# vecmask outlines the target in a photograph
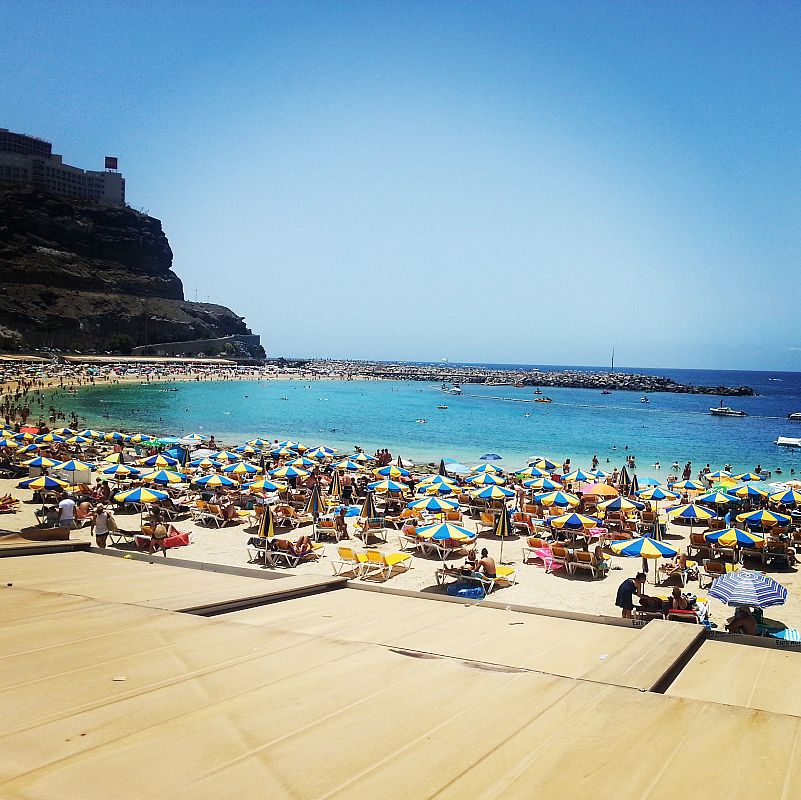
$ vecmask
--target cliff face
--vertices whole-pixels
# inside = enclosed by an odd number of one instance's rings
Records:
[[[127,207],[109,207],[78,199],[61,198],[34,189],[0,189],[0,349],[16,350],[47,346],[65,350],[124,350],[132,346],[251,333],[240,317],[224,306],[184,301],[181,281],[172,270],[172,251],[159,221]]]

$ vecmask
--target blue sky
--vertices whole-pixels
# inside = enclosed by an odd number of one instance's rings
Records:
[[[48,138],[69,163],[98,168],[105,153],[119,156],[130,204],[162,219],[187,297],[224,303],[244,316],[272,354],[545,363],[606,364],[613,344],[619,365],[797,370],[801,361],[798,263],[801,246],[801,91],[801,5],[794,2],[584,2],[158,3],[6,3],[0,33],[0,126]]]

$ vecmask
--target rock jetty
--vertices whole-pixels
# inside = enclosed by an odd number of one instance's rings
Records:
[[[619,372],[580,370],[496,369],[474,366],[457,366],[450,364],[432,364],[426,365],[392,362],[337,360],[312,360],[303,365],[304,372],[324,377],[347,379],[373,379],[419,381],[447,384],[481,384],[491,386],[511,386],[579,388],[614,391],[634,391],[642,393],[663,392],[728,396],[753,396],[755,391],[749,386],[706,386],[680,383],[667,377]]]

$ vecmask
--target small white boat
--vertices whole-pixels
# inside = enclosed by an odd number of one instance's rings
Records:
[[[449,409],[448,408],[448,406],[446,405],[438,405],[437,408],[443,410]]]
[[[649,399],[647,396],[643,396],[640,398],[640,402],[643,403],[649,403]]]
[[[710,408],[710,414],[719,416],[747,417],[747,412],[740,410],[736,410],[724,405],[722,400],[719,406]]]
[[[801,412],[795,412],[788,415],[788,419],[792,421],[801,421]]]
[[[785,437],[779,437],[775,442],[776,445],[787,447],[792,447],[801,448],[801,438]]]

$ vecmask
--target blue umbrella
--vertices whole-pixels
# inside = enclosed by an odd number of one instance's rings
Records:
[[[488,453],[481,456],[479,460],[484,461],[493,461],[502,460],[502,457],[500,455],[493,453]]]
[[[196,480],[195,483],[200,486],[205,486],[210,483],[212,487],[222,486],[223,487],[229,487],[236,486],[237,482],[223,475],[213,474],[204,476]]]
[[[761,608],[783,604],[787,597],[787,589],[772,578],[761,573],[745,570],[741,570],[716,578],[709,591],[709,595],[718,599],[730,606],[745,606]]]

